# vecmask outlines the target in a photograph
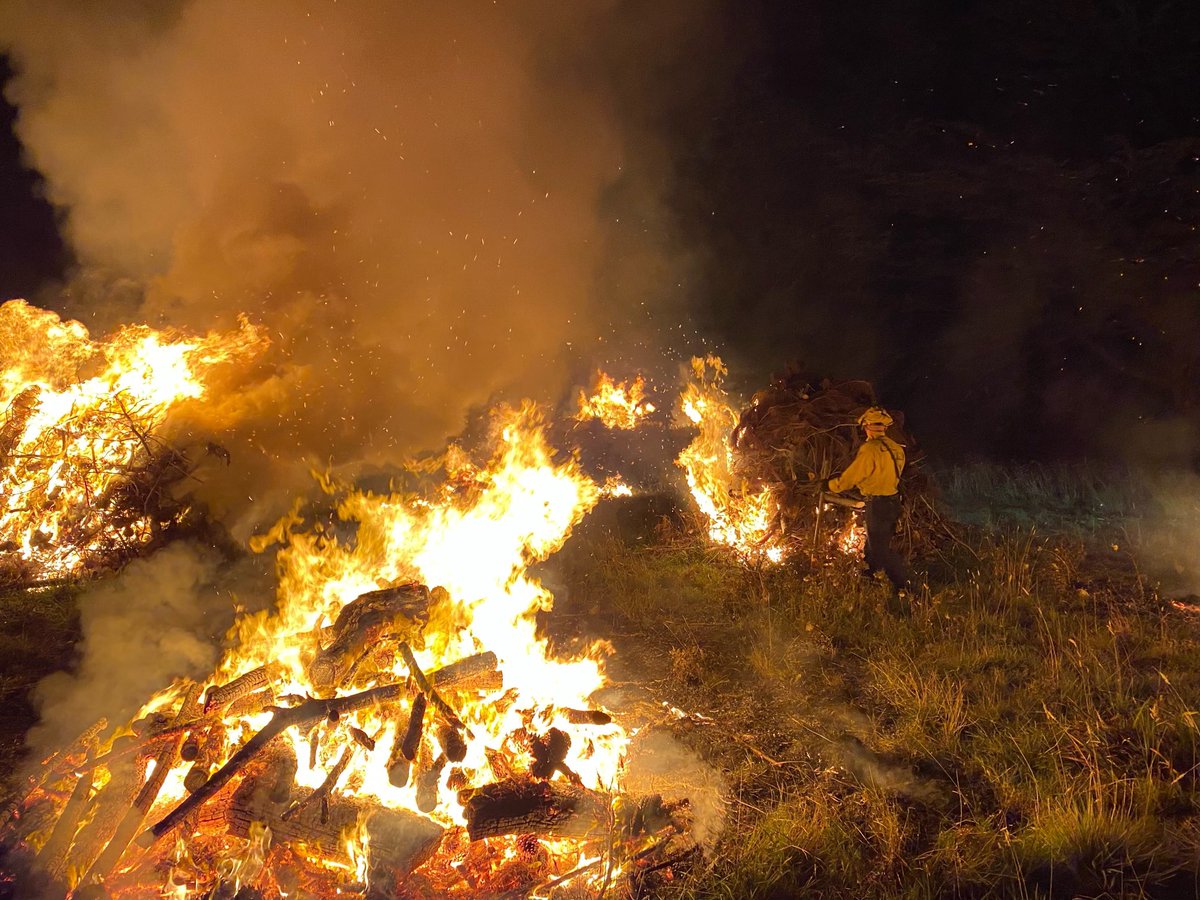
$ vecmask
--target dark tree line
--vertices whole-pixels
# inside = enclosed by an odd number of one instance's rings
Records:
[[[890,402],[909,408],[914,427],[945,453],[1024,457],[1154,457],[1195,461],[1200,439],[1200,133],[1194,101],[1200,94],[1200,4],[1156,3],[761,3],[762,24],[731,92],[715,102],[710,119],[678,135],[681,182],[676,211],[691,239],[706,250],[701,288],[709,323],[749,365],[780,364],[793,356],[836,376],[872,378]]]

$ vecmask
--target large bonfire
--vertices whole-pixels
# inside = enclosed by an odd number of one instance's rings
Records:
[[[272,612],[243,617],[234,627],[225,657],[206,680],[174,683],[149,700],[133,721],[115,728],[102,721],[44,761],[6,823],[17,857],[51,893],[75,896],[201,896],[326,897],[349,893],[377,896],[593,896],[672,841],[688,841],[686,806],[623,794],[621,782],[632,732],[598,702],[609,647],[600,641],[570,659],[551,654],[536,618],[554,599],[528,569],[557,551],[603,494],[627,492],[594,481],[572,456],[555,454],[537,406],[497,409],[485,453],[452,445],[441,458],[438,488],[419,494],[342,491],[336,528],[290,516],[254,541],[254,550],[275,548],[279,590]],[[201,373],[227,345],[217,340],[164,339],[150,329],[121,332],[112,345],[93,345],[81,328],[22,306],[5,310],[12,320],[46,328],[43,343],[79,348],[107,363],[96,381],[8,374],[10,457],[47,440],[44,431],[120,413],[121,427],[149,441],[174,399],[203,393]],[[712,357],[695,360],[678,410],[700,432],[678,459],[712,539],[753,563],[779,561],[787,548],[769,529],[776,501],[769,487],[750,491],[735,475],[730,437],[738,416],[721,386],[724,367]],[[581,395],[578,418],[599,418],[612,428],[642,427],[654,411],[641,378],[619,383],[600,373],[593,396]],[[47,568],[67,572],[83,551],[54,518],[24,523],[24,544]],[[59,483],[32,463],[6,471],[11,487],[54,495]],[[128,475],[138,450],[118,438],[102,482],[93,493]],[[84,469],[68,455],[54,470]],[[104,444],[103,436],[78,426],[89,442]],[[59,425],[38,425],[55,408]]]

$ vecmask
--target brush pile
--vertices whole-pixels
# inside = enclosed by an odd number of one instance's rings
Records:
[[[756,392],[741,414],[731,437],[736,471],[751,491],[770,487],[776,502],[772,534],[787,534],[792,544],[813,534],[824,481],[848,467],[863,439],[857,417],[868,407],[879,404],[873,386],[865,380],[833,381],[790,367],[766,388]],[[906,448],[907,462],[901,480],[901,491],[906,501],[900,530],[910,547],[927,542],[937,514],[932,501],[933,485],[920,466],[921,455],[912,436],[906,431],[903,412],[891,409],[894,422],[886,434]],[[827,504],[823,514],[836,534],[849,527],[852,511],[842,506]]]

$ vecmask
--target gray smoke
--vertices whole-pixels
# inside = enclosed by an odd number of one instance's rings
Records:
[[[116,577],[87,588],[79,600],[83,640],[80,659],[72,672],[58,672],[46,678],[35,689],[34,698],[41,711],[41,720],[27,738],[36,755],[68,745],[84,728],[103,717],[114,725],[129,721],[146,701],[177,678],[206,679],[217,661],[221,639],[231,625],[238,602],[259,609],[272,598],[270,585],[253,561],[232,568],[208,548],[177,542],[147,559],[132,562]]]

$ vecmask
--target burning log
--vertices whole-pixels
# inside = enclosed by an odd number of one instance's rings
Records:
[[[467,751],[467,745],[460,733],[450,725],[443,725],[438,730],[437,739],[447,759],[452,762],[461,762],[465,759]]]
[[[407,642],[401,642],[399,648],[412,677],[428,700],[445,718],[448,723],[457,729],[466,733],[468,737],[472,737],[471,732],[460,719],[457,714],[432,686],[424,674]]]
[[[362,828],[367,836],[370,879],[374,886],[379,878],[385,882],[398,880],[414,870],[431,856],[441,842],[443,829],[426,818],[407,811],[369,805],[357,800],[334,795],[328,799],[327,816],[296,815],[286,820],[268,795],[253,779],[247,779],[234,793],[227,815],[229,834],[244,838],[249,836],[251,823],[260,822],[269,827],[276,843],[304,845],[326,858],[344,863],[348,861],[345,836]]]
[[[93,803],[95,811],[90,821],[77,834],[68,857],[68,866],[70,870],[81,872],[89,871],[105,847],[114,836],[122,820],[134,803],[144,782],[148,760],[145,756],[131,757],[125,756],[114,761],[109,767],[110,778],[107,784],[96,796]]]
[[[308,667],[308,676],[314,688],[323,694],[332,691],[344,682],[362,657],[387,635],[410,632],[415,622],[427,620],[429,607],[435,596],[422,584],[412,583],[363,594],[342,608],[331,629],[331,642],[317,654]]]
[[[186,754],[181,750],[181,758],[192,754],[192,764],[184,778],[184,785],[189,793],[193,793],[205,784],[213,767],[217,762],[224,744],[224,732],[220,727],[212,727],[202,734],[192,733],[185,745]]]
[[[489,650],[463,659],[430,673],[427,677],[431,686],[438,690],[470,690],[484,692],[499,690],[503,685],[503,675],[498,670],[497,656]]]
[[[223,787],[248,763],[289,727],[315,724],[324,719],[399,699],[406,687],[402,682],[381,686],[344,697],[327,699],[311,699],[296,707],[287,709],[276,708],[271,721],[248,741],[203,785],[139,838],[139,842],[148,845],[173,829],[190,813],[203,804]]]
[[[403,733],[398,732],[386,765],[389,780],[395,787],[403,787],[408,783],[412,762],[416,759],[422,736],[424,716],[426,709],[425,694],[418,694],[413,702],[406,727]]]
[[[55,881],[61,881],[65,875],[67,855],[90,796],[93,785],[93,770],[87,767],[77,780],[71,795],[61,814],[56,822],[49,838],[37,857],[39,867]]]
[[[81,881],[85,885],[96,879],[104,880],[118,863],[136,834],[157,797],[169,772],[174,766],[185,737],[181,734],[160,750],[154,761],[154,770],[139,792],[132,806],[125,814],[108,844]],[[193,718],[199,707],[201,685],[192,684],[185,693],[176,720],[185,721]]]
[[[415,761],[422,737],[424,718],[427,706],[426,695],[418,694],[413,703],[406,730],[400,743],[400,751],[403,757],[410,762]]]
[[[237,699],[270,687],[274,679],[278,674],[278,665],[265,665],[251,670],[223,685],[211,687],[206,696],[203,709],[205,713],[213,713],[224,709]]]
[[[418,756],[416,773],[414,779],[416,790],[415,802],[418,809],[424,813],[431,813],[437,807],[438,797],[438,786],[448,758],[443,754],[439,754],[435,760],[427,744],[422,744]]]
[[[507,834],[534,834],[578,838],[599,837],[609,829],[610,805],[607,797],[579,786],[560,782],[524,780],[508,780],[484,786],[470,793],[464,803],[468,834],[472,841]]]

